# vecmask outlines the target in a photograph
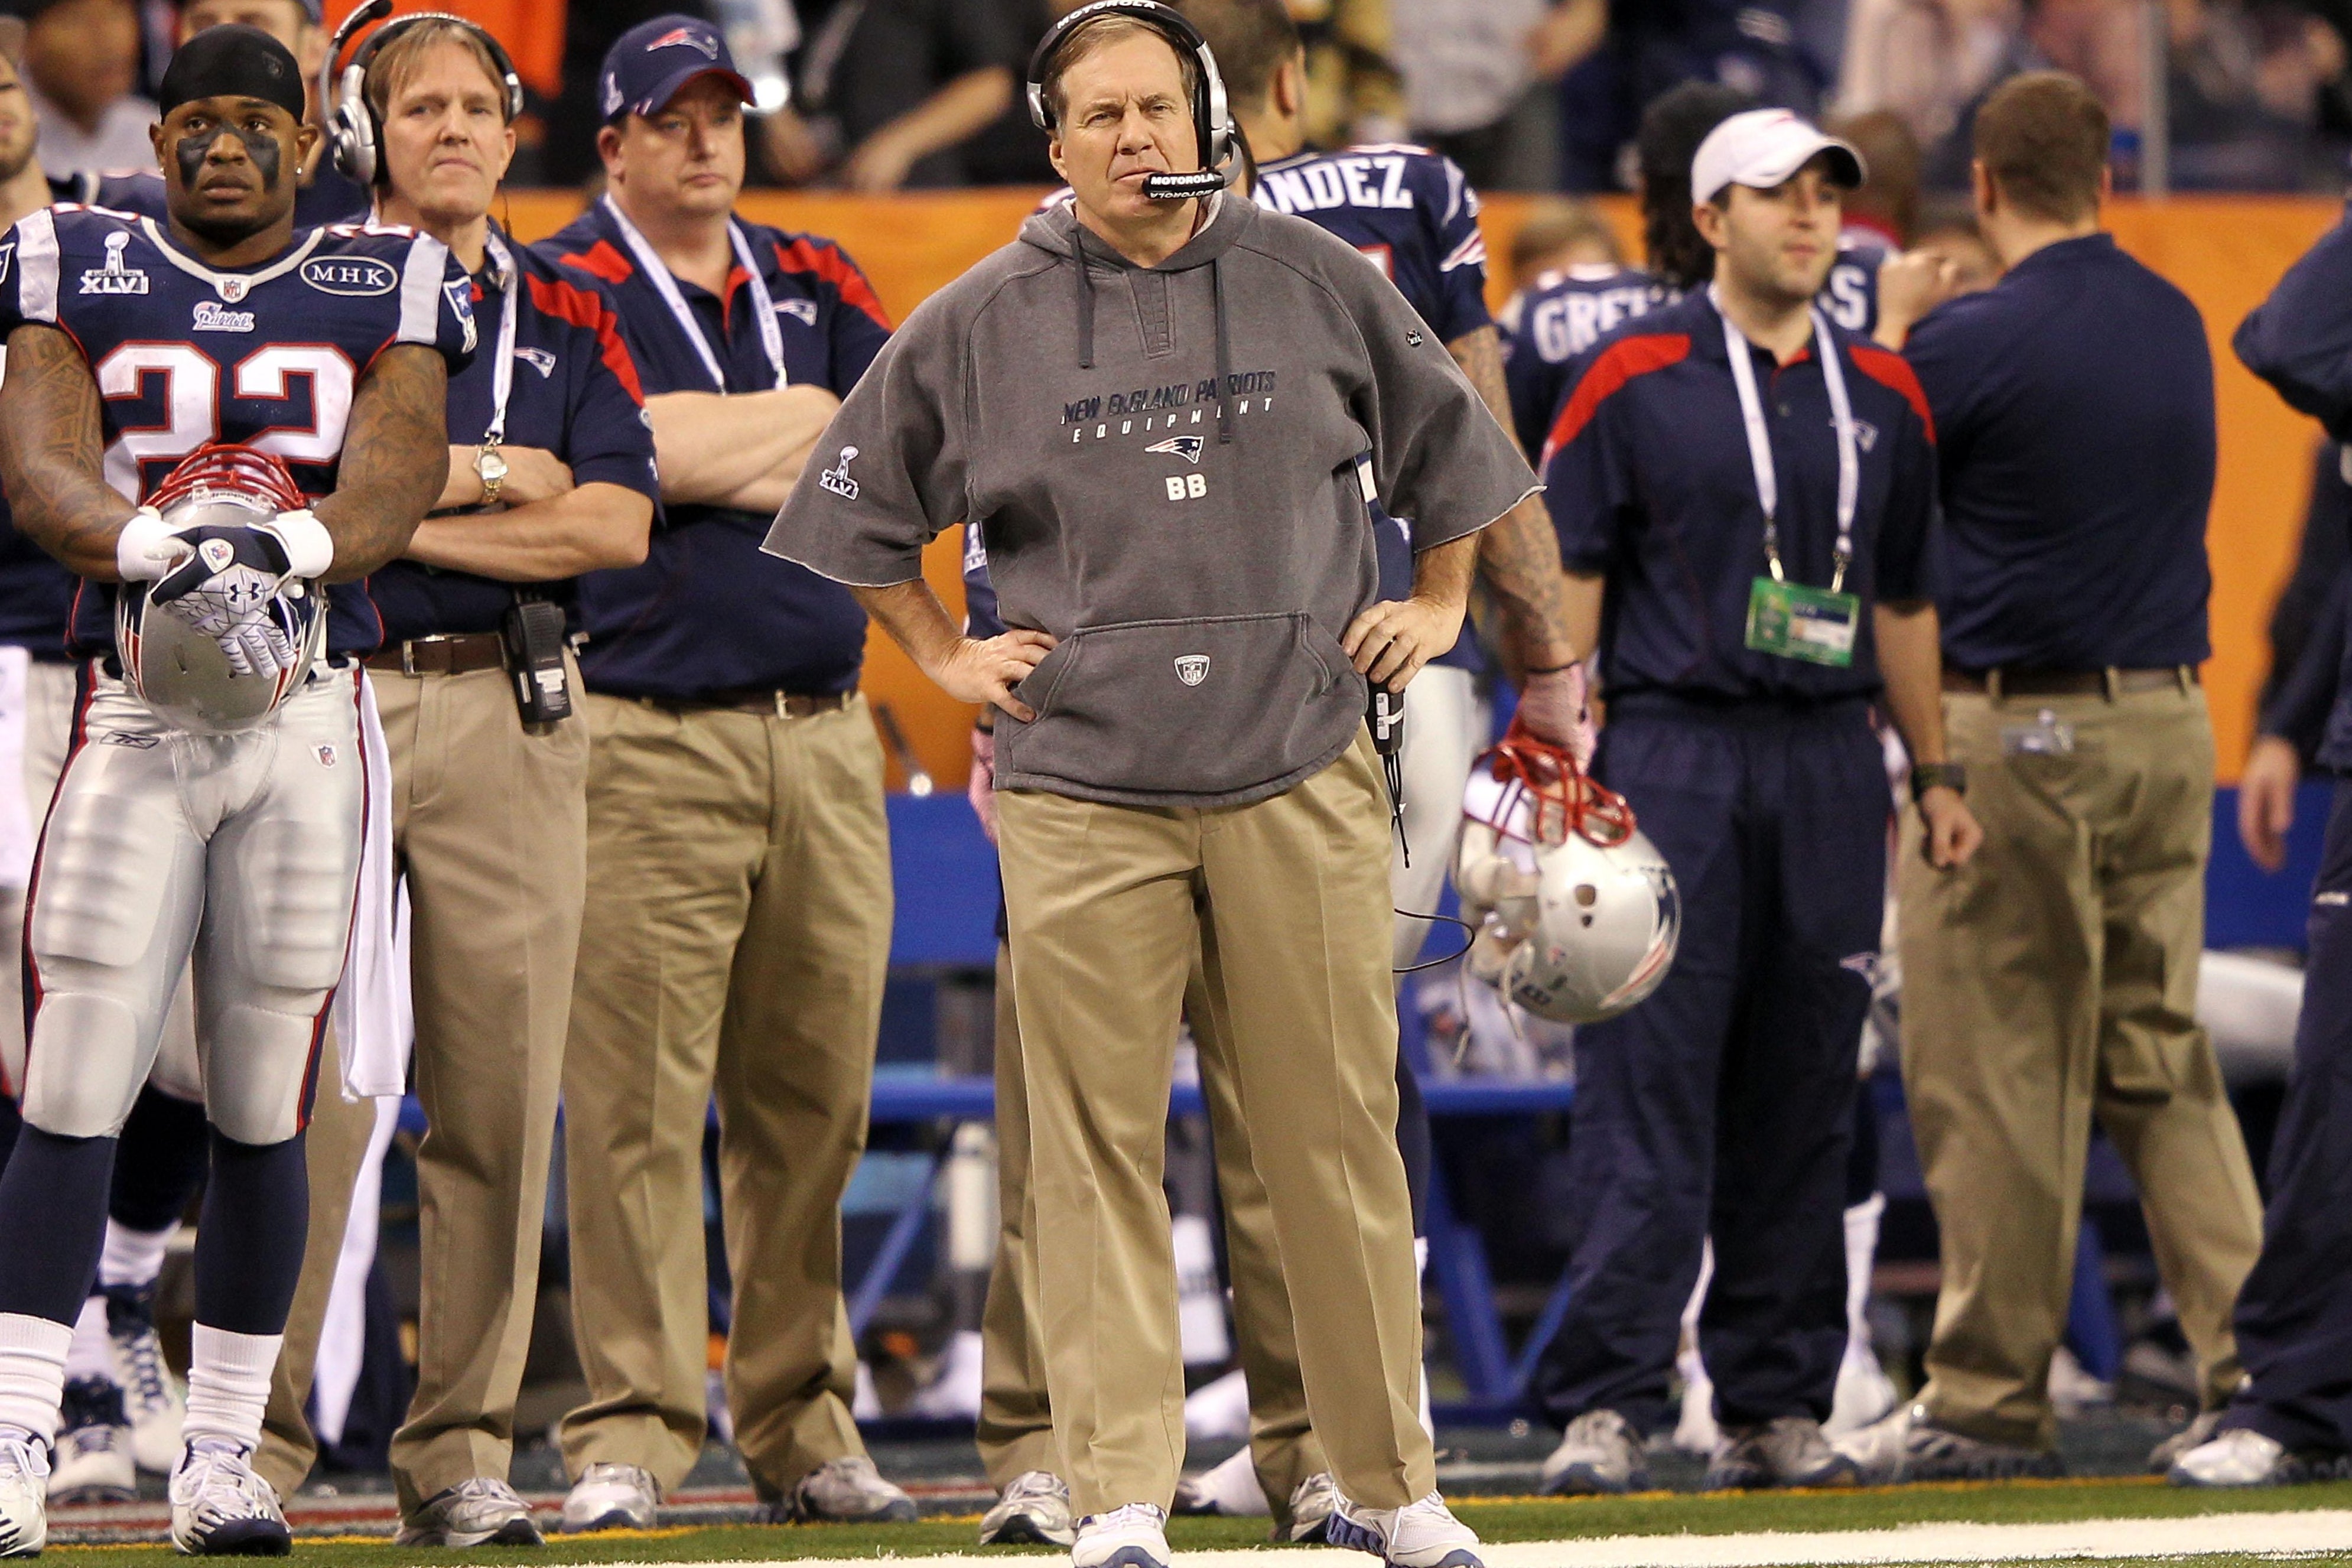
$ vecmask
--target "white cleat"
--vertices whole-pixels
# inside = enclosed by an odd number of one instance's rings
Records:
[[[214,1445],[208,1440],[203,1446],[187,1448],[169,1481],[172,1539],[176,1549],[185,1554],[232,1555],[286,1555],[290,1550],[290,1534],[273,1488],[253,1469],[249,1452]]]
[[[118,1286],[102,1291],[106,1299],[110,1350],[116,1383],[122,1391],[124,1410],[131,1430],[131,1448],[138,1469],[158,1475],[170,1475],[180,1461],[185,1389],[165,1363],[153,1317],[152,1290]]]
[[[1079,1521],[1071,1553],[1072,1568],[1170,1568],[1171,1555],[1165,1535],[1166,1514],[1156,1504],[1132,1503],[1106,1513],[1087,1516]]]
[[[562,1510],[561,1530],[566,1533],[617,1530],[652,1530],[656,1523],[658,1487],[649,1471],[637,1466],[611,1462],[591,1463],[567,1495]]]
[[[136,1477],[131,1430],[124,1422],[121,1390],[100,1378],[73,1380],[65,1385],[61,1408],[62,1425],[51,1454],[48,1498],[54,1504],[115,1503],[136,1500]]]
[[[1173,1513],[1179,1516],[1265,1517],[1272,1511],[1255,1469],[1252,1454],[1246,1446],[1208,1470],[1181,1478],[1175,1489]]]
[[[1483,1568],[1476,1534],[1454,1518],[1435,1490],[1414,1503],[1397,1510],[1360,1509],[1340,1495],[1324,1537],[1328,1543],[1373,1553],[1391,1568]]]
[[[980,1544],[1048,1544],[1067,1547],[1074,1543],[1076,1533],[1066,1485],[1050,1472],[1033,1469],[1015,1478],[994,1506],[983,1516],[979,1531]]]
[[[47,1542],[46,1506],[49,1468],[46,1446],[16,1436],[0,1436],[0,1558],[30,1557],[40,1553]]]
[[[2299,1484],[2338,1478],[2344,1468],[2342,1457],[2297,1455],[2272,1437],[2247,1428],[2233,1428],[2181,1455],[2170,1467],[2167,1478],[2173,1486],[2209,1489],[2258,1488]]]

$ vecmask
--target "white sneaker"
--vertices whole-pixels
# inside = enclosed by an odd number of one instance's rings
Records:
[[[185,1388],[165,1362],[153,1318],[152,1288],[116,1287],[106,1289],[108,1330],[115,1383],[122,1389],[124,1408],[131,1429],[131,1449],[138,1469],[159,1475],[171,1475],[181,1458]]]
[[[131,1430],[125,1423],[121,1390],[100,1378],[76,1379],[65,1384],[61,1410],[61,1428],[53,1447],[47,1487],[50,1501],[60,1504],[127,1502],[136,1500],[136,1476]]]
[[[1329,1472],[1317,1472],[1300,1480],[1290,1500],[1290,1521],[1287,1531],[1276,1539],[1297,1544],[1328,1543],[1328,1525],[1336,1513],[1340,1495],[1334,1478]]]
[[[1271,1514],[1270,1505],[1255,1472],[1251,1451],[1245,1447],[1208,1470],[1181,1478],[1176,1489],[1173,1512],[1180,1516],[1263,1517]]]
[[[1087,1516],[1078,1521],[1071,1553],[1072,1568],[1169,1568],[1171,1555],[1165,1535],[1165,1513],[1157,1505],[1133,1502],[1106,1513]]]
[[[2344,1468],[2341,1457],[2314,1458],[2292,1451],[2270,1436],[2247,1428],[2234,1428],[2182,1455],[2170,1468],[2167,1478],[2174,1486],[2210,1489],[2253,1488],[2297,1484],[2336,1478]]]
[[[1031,1543],[1072,1546],[1076,1533],[1066,1485],[1050,1472],[1033,1469],[1015,1478],[997,1502],[982,1519],[979,1534],[980,1545]]]
[[[1340,1495],[1325,1536],[1328,1543],[1370,1552],[1393,1568],[1483,1568],[1476,1534],[1454,1518],[1438,1492],[1433,1491],[1414,1503],[1397,1510],[1360,1509]]]
[[[250,1453],[207,1443],[186,1449],[169,1483],[173,1542],[180,1552],[189,1554],[285,1555],[290,1551],[290,1534],[273,1488],[252,1468]]]
[[[394,1541],[397,1545],[469,1548],[487,1544],[496,1546],[538,1546],[543,1542],[530,1507],[505,1480],[473,1477],[425,1500],[415,1514],[403,1518]]]
[[[592,1462],[568,1493],[562,1510],[561,1530],[567,1533],[624,1529],[650,1530],[655,1527],[659,1489],[650,1472],[639,1467],[614,1462]]]
[[[47,1543],[46,1495],[49,1468],[46,1446],[19,1437],[0,1437],[0,1558],[37,1556]]]

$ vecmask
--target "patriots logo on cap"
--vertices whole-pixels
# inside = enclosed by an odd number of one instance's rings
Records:
[[[666,47],[681,46],[692,47],[711,59],[716,60],[719,46],[715,37],[693,27],[680,26],[652,40],[645,46],[647,53]]]
[[[1204,437],[1198,435],[1182,435],[1146,447],[1145,451],[1150,454],[1164,454],[1181,457],[1189,463],[1197,464],[1204,446]]]

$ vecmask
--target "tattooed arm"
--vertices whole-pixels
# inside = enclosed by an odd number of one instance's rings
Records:
[[[1515,670],[1556,670],[1591,649],[1571,647],[1567,635],[1560,585],[1561,567],[1557,535],[1539,494],[1531,495],[1480,534],[1478,574],[1499,607],[1508,645],[1505,651]],[[1507,434],[1515,430],[1496,329],[1490,325],[1478,328],[1449,342],[1448,350]]]
[[[446,416],[447,371],[440,353],[423,344],[401,343],[385,350],[376,360],[354,394],[335,492],[316,504],[315,514],[335,540],[335,558],[326,578],[333,582],[360,578],[404,552],[420,521],[440,494],[448,468]]]
[[[0,483],[11,504],[16,527],[77,574],[102,582],[117,580],[117,538],[134,504],[107,485],[103,478],[100,399],[89,366],[71,337],[54,326],[27,323],[9,333],[5,386],[0,386]]]

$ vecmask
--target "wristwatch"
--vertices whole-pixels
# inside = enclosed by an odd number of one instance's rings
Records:
[[[1927,790],[1940,786],[1948,788],[1964,797],[1967,791],[1966,769],[1962,763],[1946,762],[1937,763],[1915,763],[1911,771],[1910,784],[1913,800],[1917,801]]]
[[[499,443],[494,439],[486,441],[478,447],[474,467],[481,482],[484,504],[497,504],[503,483],[509,472],[509,466],[500,452]]]

